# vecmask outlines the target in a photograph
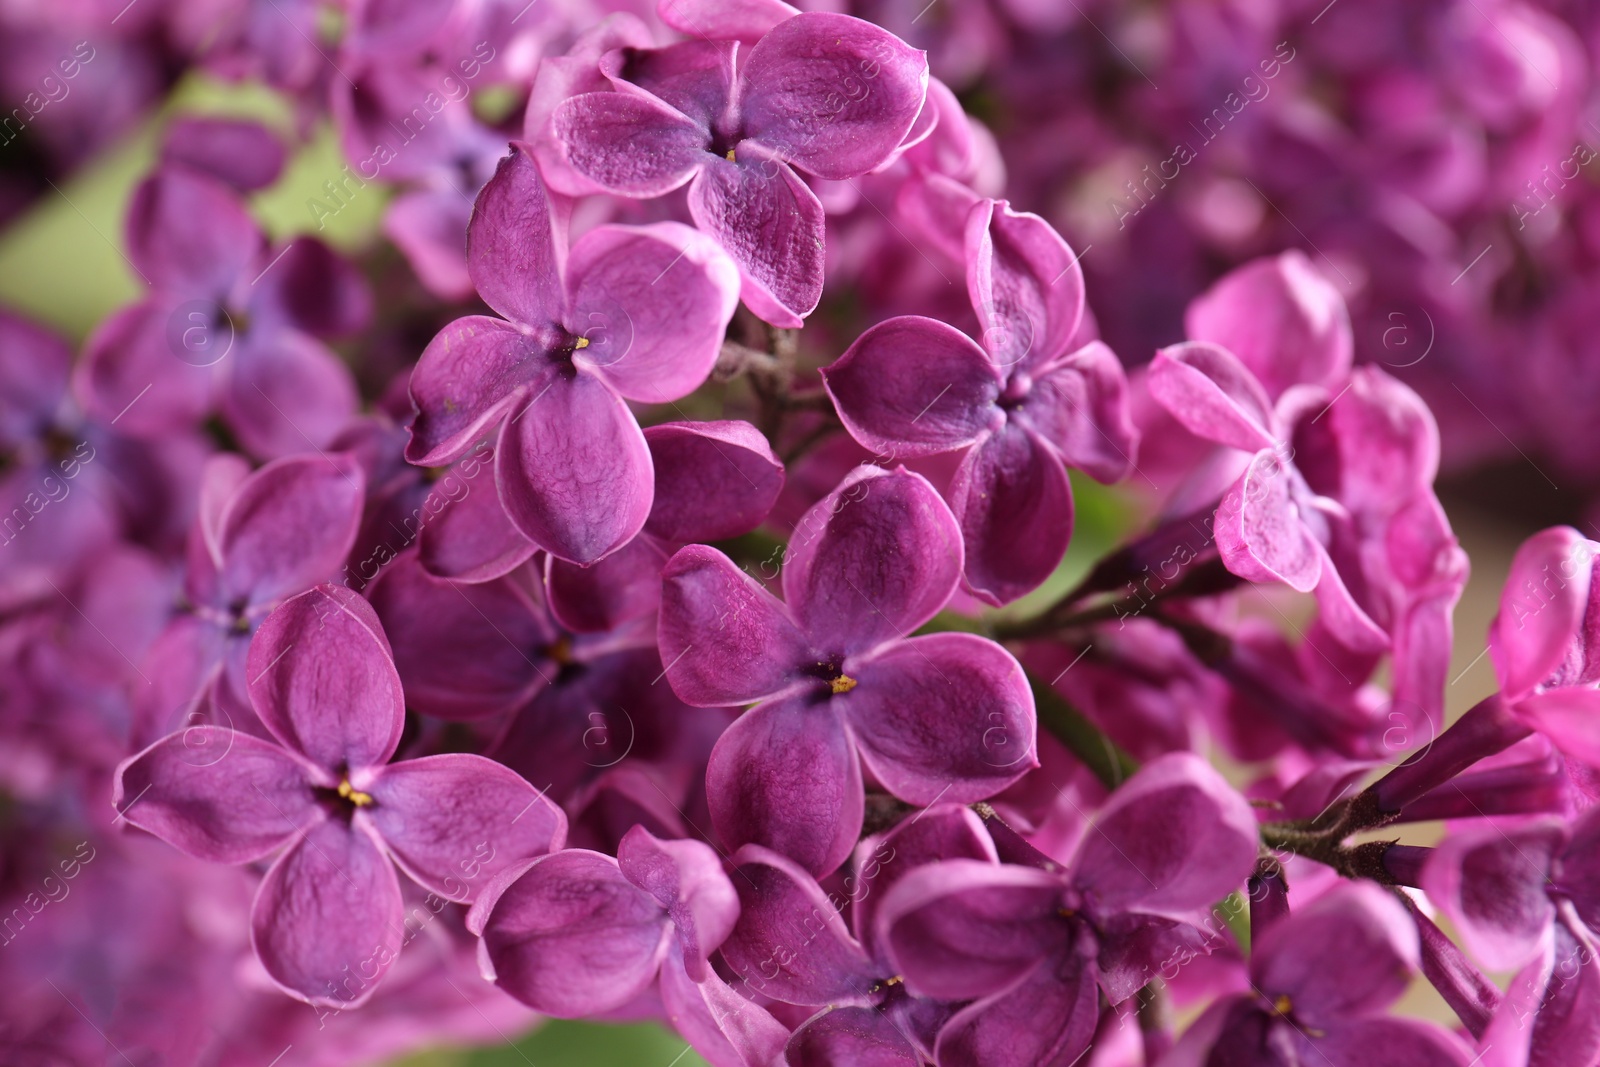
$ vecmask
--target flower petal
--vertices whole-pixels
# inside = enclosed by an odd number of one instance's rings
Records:
[[[658,542],[646,534],[640,534],[617,551],[597,562],[584,567],[550,556],[546,558],[545,576],[550,612],[562,625],[577,633],[603,633],[656,610],[660,604],[661,576],[668,555]]]
[[[1032,430],[1013,421],[968,452],[957,471],[950,492],[952,509],[959,516],[966,555],[963,576],[968,587],[978,598],[995,605],[1007,604],[1040,586],[1059,566],[1069,544],[1073,528],[1074,508],[1070,482],[1061,457]]]
[[[594,563],[629,542],[642,529],[653,499],[652,467],[643,434],[623,400],[596,376],[580,369],[574,373],[560,372],[504,425],[497,448],[496,483],[507,514],[523,535],[556,557],[580,564]]]
[[[942,797],[960,804],[994,796],[1037,765],[1034,700],[1021,666],[1004,648],[980,636],[963,633],[936,633],[899,642],[863,663],[852,665],[859,685],[835,699],[870,771],[892,794],[912,804],[927,805]]]
[[[1491,654],[1506,697],[1515,698],[1546,681],[1562,664],[1579,632],[1589,601],[1592,567],[1600,547],[1569,526],[1558,526],[1543,530],[1524,541],[1514,556],[1490,635]]]
[[[231,328],[213,324],[214,305],[193,309],[164,298],[152,298],[113,313],[98,325],[86,342],[83,359],[75,371],[74,391],[89,413],[125,433],[139,437],[159,436],[194,427],[211,409],[216,359],[226,358],[235,339]]]
[[[465,316],[447,325],[426,347],[411,375],[410,396],[418,412],[410,427],[411,439],[406,448],[406,459],[414,464],[436,466],[455,461],[523,401],[529,390],[544,389],[555,373],[549,353],[554,343],[553,333],[526,333],[501,320],[480,316]]]
[[[732,849],[755,843],[779,852],[818,876],[833,871],[848,857],[859,835],[863,814],[863,789],[858,758],[836,713],[825,705],[813,705],[803,698],[789,698],[758,705],[736,720],[719,738],[711,754],[706,774],[707,795],[714,828],[725,846]]]
[[[1514,827],[1457,826],[1429,857],[1423,869],[1421,884],[1431,902],[1451,918],[1466,948],[1489,971],[1517,970],[1537,954],[1555,916],[1555,908],[1545,890],[1556,856],[1568,838],[1560,821],[1552,819]]]
[[[283,328],[269,334],[264,328],[246,335],[237,344],[217,402],[228,425],[248,452],[266,458],[325,448],[346,425],[357,409],[359,400],[353,378],[344,364],[320,342],[295,330]]]
[[[495,174],[478,194],[467,232],[467,263],[473,284],[486,303],[506,319],[537,329],[557,321],[562,305],[561,275],[566,225],[561,208],[554,202],[526,149],[516,146],[498,165]]]
[[[1188,342],[1161,349],[1151,364],[1146,381],[1151,395],[1185,428],[1201,438],[1252,452],[1270,448],[1275,444],[1274,418],[1270,401],[1254,375],[1231,352],[1210,343]]]
[[[309,768],[273,743],[220,726],[195,725],[164,737],[122,763],[117,769],[113,804],[129,822],[153,834],[187,854],[213,862],[240,863],[258,859],[274,851],[324,815],[313,798]]]
[[[368,1000],[402,948],[402,899],[395,869],[367,834],[335,819],[319,823],[272,865],[260,885],[251,913],[251,939],[256,955],[271,978],[288,993],[316,1004],[348,1009]]]
[[[797,9],[781,0],[663,0],[657,6],[658,17],[668,26],[687,36],[699,36],[709,33],[718,39],[738,40],[751,45],[781,22],[799,13]]]
[[[1051,363],[1042,369],[1018,415],[1059,451],[1069,466],[1078,468],[1107,485],[1122,480],[1133,467],[1139,437],[1129,415],[1127,378],[1118,357],[1103,343],[1095,341]]]
[[[514,771],[482,756],[452,752],[383,766],[371,778],[351,783],[374,799],[364,813],[400,867],[418,883],[449,899],[465,903],[475,899],[491,879],[510,866],[561,848],[565,841],[567,819],[561,809]]]
[[[556,107],[552,117],[552,129],[561,146],[566,162],[577,172],[613,194],[639,198],[654,198],[677,188],[694,176],[697,170],[708,158],[709,133],[692,119],[662,101],[644,93],[596,92],[572,96]]]
[[[267,729],[286,746],[330,771],[377,766],[387,762],[397,747],[405,720],[401,686],[381,624],[369,603],[345,587],[321,585],[284,602],[267,617],[251,642],[247,666],[252,704]]]
[[[1265,582],[1281,581],[1300,592],[1309,592],[1317,586],[1327,556],[1301,516],[1301,502],[1296,499],[1294,480],[1299,477],[1290,460],[1273,449],[1257,452],[1245,472],[1226,493],[1217,510],[1214,527],[1218,549],[1228,570],[1250,581]]]
[[[762,1007],[724,982],[714,969],[708,969],[703,981],[695,982],[687,976],[680,953],[674,945],[661,967],[659,990],[667,1021],[714,1067],[744,1067],[748,1064],[776,1064],[781,1056],[790,1031]]]
[[[645,531],[670,543],[707,543],[745,534],[760,525],[771,511],[784,485],[785,470],[764,435],[748,422],[738,421],[669,422],[644,429],[654,468],[656,495]]]
[[[618,865],[627,879],[651,895],[673,920],[686,971],[693,980],[703,980],[710,971],[706,956],[718,949],[728,937],[739,917],[739,897],[722,866],[721,857],[707,844],[694,840],[659,840],[641,825],[635,825],[622,837],[617,850]]]
[[[1600,765],[1600,690],[1572,687],[1533,693],[1513,704],[1513,712],[1517,718],[1545,736],[1568,756],[1591,766]]]
[[[225,602],[241,600],[250,605],[265,605],[334,576],[350,551],[358,531],[364,502],[365,480],[359,466],[349,453],[287,457],[265,465],[243,481],[226,505],[217,524],[216,544],[223,565],[219,577],[220,593]]]
[[[980,341],[996,365],[1010,373],[1041,365],[1064,353],[1076,334],[1084,310],[1084,283],[1077,256],[1048,222],[1035,214],[1014,212],[1005,201],[982,200],[968,214],[965,237],[968,292],[983,331]]]
[[[620,394],[638,402],[659,403],[680,399],[701,385],[715,365],[729,321],[738,303],[740,284],[737,266],[715,241],[681,223],[666,222],[640,227],[609,225],[593,228],[575,243],[568,261],[569,296],[563,321],[569,332],[589,342],[574,354],[574,361],[591,369]]]
[[[1365,1067],[1372,1064],[1382,1064],[1386,1067],[1471,1067],[1472,1051],[1459,1038],[1435,1024],[1416,1019],[1395,1018],[1391,1019],[1366,1019],[1335,1024],[1309,1039],[1305,1034],[1296,1034],[1296,1043],[1301,1051],[1302,1062],[1325,1064],[1329,1067]]]
[[[889,32],[861,19],[835,13],[807,12],[781,22],[751,49],[740,74],[744,134],[795,166],[825,179],[842,180],[866,173],[890,158],[909,132],[923,106],[928,80],[928,57]]]
[[[475,911],[494,983],[522,1002],[547,1015],[566,1019],[598,1014],[624,1005],[651,985],[671,939],[666,914],[650,896],[627,880],[612,857],[582,849],[568,849],[534,861],[481,912]]]
[[[486,441],[453,468],[461,477],[453,483],[437,483],[422,507],[428,513],[417,539],[419,560],[426,571],[436,577],[469,583],[480,583],[507,575],[536,554],[538,548],[515,528],[503,509],[492,474],[493,449]],[[461,495],[452,497],[440,488],[461,486]]]
[[[892,471],[865,465],[848,474],[835,490],[812,507],[797,524],[781,576],[787,603],[808,636],[828,654],[847,655],[866,651],[912,632],[942,609],[958,584],[963,556],[961,534],[949,507],[925,478],[900,466]]]
[[[866,1067],[919,1067],[922,1061],[909,1041],[881,1011],[867,1007],[835,1007],[815,1016],[797,1029],[786,1046],[785,1061],[790,1067],[829,1067],[844,1063]]]
[[[822,371],[823,382],[852,438],[892,461],[953,450],[977,442],[1000,419],[994,404],[1002,388],[1001,376],[982,349],[957,329],[936,319],[904,315],[866,329],[839,359]]]
[[[219,180],[179,165],[161,168],[137,187],[129,204],[127,220],[128,257],[151,285],[165,294],[221,301],[255,258],[263,242],[261,233],[236,194]]]
[[[1074,954],[1062,954],[1042,966],[1011,991],[969,1006],[951,1018],[940,1031],[936,1047],[937,1063],[951,1067],[1006,1067],[1013,1064],[1072,1064],[1089,1049],[1099,1017],[1097,992],[1090,962]]]
[[[674,554],[662,574],[663,587],[658,632],[664,673],[677,695],[688,704],[707,707],[745,704],[779,692],[792,682],[795,669],[810,656],[806,641],[782,603],[723,554],[705,545],[691,545]]]

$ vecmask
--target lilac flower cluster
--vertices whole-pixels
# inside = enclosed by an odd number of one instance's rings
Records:
[[[1122,248],[1060,209],[1040,189],[1181,119],[1128,75],[1061,96],[1096,64],[1068,62],[1101,4],[951,3],[929,21],[889,3],[804,12],[780,0],[663,0],[653,13],[578,3],[143,3],[105,44],[74,98],[153,99],[163,55],[275,90],[296,121],[175,116],[125,209],[125,263],[145,288],[72,345],[19,313],[0,320],[0,1060],[22,1064],[374,1064],[432,1046],[508,1041],[544,1017],[664,1023],[714,1067],[1247,1067],[1600,1065],[1600,544],[1567,525],[1539,531],[1518,549],[1488,641],[1498,691],[1452,722],[1444,708],[1456,613],[1469,568],[1434,488],[1444,452],[1433,410],[1368,337],[1378,293],[1439,309],[1440,219],[1471,220],[1567,124],[1587,83],[1569,25],[1531,6],[1494,4],[1485,31],[1450,3],[1420,14],[1268,4],[1253,13],[1173,4],[1157,72],[1194,101],[1217,85],[1234,149],[1187,153],[1182,200],[1159,168]],[[1325,107],[1382,148],[1338,163],[1385,196],[1335,245],[1327,217],[1297,251],[1224,226],[1231,171],[1280,195],[1354,136],[1303,104],[1323,77]],[[347,162],[311,203],[304,230],[383,187],[382,245],[350,254],[310,235],[273,239],[254,208],[325,118]],[[1080,508],[1116,499],[1134,530],[1079,574]],[[1452,30],[1417,77],[1384,65],[1413,22]],[[1162,335],[1167,280],[1196,272],[1211,239],[1230,268],[1194,286]],[[979,123],[985,84],[1024,121],[1046,101],[1059,110],[1027,133]],[[1466,302],[1439,325],[1491,335],[1513,317]],[[1393,1007],[1414,983],[1429,983],[1453,1016],[1425,1020]],[[1178,235],[1169,260],[1141,258],[1137,234],[1160,221]],[[1443,821],[1437,845],[1402,844],[1388,829]],[[1444,95],[1452,122],[1434,129],[1420,117]]]

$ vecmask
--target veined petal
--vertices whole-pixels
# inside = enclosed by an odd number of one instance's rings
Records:
[[[645,531],[670,543],[707,543],[743,534],[759,526],[771,511],[784,484],[785,470],[762,432],[743,421],[668,422],[644,429],[654,468],[656,495]]]
[[[1150,366],[1147,381],[1149,392],[1186,429],[1204,439],[1252,452],[1273,447],[1276,442],[1272,405],[1258,381],[1235,355],[1218,346],[1201,342],[1186,342],[1160,350]]]
[[[1074,507],[1069,478],[1060,455],[1031,429],[1014,421],[967,452],[958,469],[950,490],[951,506],[960,521],[966,556],[963,576],[968,587],[978,598],[995,605],[1009,603],[1041,585],[1058,567],[1069,545],[1073,527]]]
[[[686,183],[708,159],[708,132],[692,119],[662,101],[643,93],[597,92],[570,97],[555,108],[551,126],[568,162],[576,171],[608,191],[620,195],[641,198],[658,197]]]
[[[1008,1067],[1013,1064],[1070,1065],[1089,1048],[1099,1018],[1097,993],[1091,962],[1075,954],[1062,954],[1047,961],[1009,992],[971,1005],[955,1015],[940,1030],[936,1047],[938,1062],[949,1067]]]
[[[967,218],[965,239],[969,295],[983,331],[980,341],[996,365],[1011,374],[1040,366],[1064,353],[1076,334],[1084,310],[1084,283],[1077,256],[1048,222],[1036,214],[1014,212],[1005,201],[983,200],[973,207]]]
[[[526,149],[518,146],[499,162],[495,174],[477,196],[467,234],[467,264],[473,284],[488,305],[508,320],[535,328],[556,322],[562,307],[561,273],[565,239],[564,210],[554,202]]]
[[[412,373],[409,392],[418,413],[410,428],[411,439],[406,448],[406,460],[421,465],[438,465],[454,461],[524,401],[528,394],[550,386],[557,372],[550,355],[554,335],[527,333],[504,321],[482,316],[466,316],[447,325],[427,346]]]
[[[1450,916],[1465,945],[1486,969],[1502,972],[1518,969],[1537,954],[1555,916],[1555,908],[1546,891],[1555,858],[1568,838],[1561,821],[1550,819],[1515,827],[1475,827],[1458,825],[1429,857],[1420,881],[1430,901]]]
[[[1227,492],[1217,510],[1214,526],[1217,546],[1227,569],[1249,581],[1264,582],[1281,581],[1300,592],[1312,591],[1318,583],[1327,556],[1300,515],[1301,501],[1297,500],[1293,481],[1298,475],[1291,462],[1272,449],[1257,453],[1244,473]]]
[[[797,1029],[786,1046],[785,1061],[790,1067],[832,1067],[836,1064],[848,1063],[860,1067],[919,1067],[922,1061],[910,1042],[882,1012],[872,1007],[832,1007],[809,1020]]]
[[[225,599],[259,607],[333,577],[349,553],[358,531],[365,496],[365,477],[350,453],[290,456],[267,464],[243,480],[224,508],[215,525],[217,553],[222,562],[219,578],[220,593]]]
[[[1501,598],[1500,609],[1490,631],[1490,652],[1506,696],[1518,697],[1548,679],[1562,663],[1579,632],[1589,600],[1592,569],[1600,547],[1571,527],[1561,526],[1545,529],[1529,538],[1516,550]]]
[[[634,825],[619,842],[617,853],[619,867],[628,880],[650,894],[672,919],[687,973],[692,980],[703,981],[709,972],[707,957],[724,943],[739,917],[739,896],[723,869],[721,858],[708,844],[691,839],[662,841],[640,825]]]

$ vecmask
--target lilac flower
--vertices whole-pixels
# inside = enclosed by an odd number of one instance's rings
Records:
[[[525,536],[558,557],[587,565],[620,548],[642,528],[652,501],[650,458],[641,432],[625,401],[673,401],[696,388],[710,372],[737,299],[735,268],[713,242],[674,222],[635,228],[603,226],[586,233],[563,257],[557,213],[529,156],[518,148],[502,164],[477,201],[468,237],[469,268],[479,293],[504,319],[470,315],[449,325],[429,344],[412,375],[411,392],[418,411],[406,457],[416,464],[437,465],[457,459],[497,424],[496,479],[507,514]]]
[[[937,613],[957,587],[963,554],[956,519],[925,478],[907,471],[860,467],[803,518],[782,571],[785,605],[713,548],[692,545],[675,554],[666,569],[658,636],[667,679],[684,702],[705,707],[759,702],[724,733],[712,754],[706,778],[712,817],[719,836],[730,848],[756,842],[784,854],[816,875],[831,871],[845,859],[859,836],[863,802],[861,762],[893,794],[911,803],[968,802],[994,794],[1036,765],[1033,699],[1019,665],[999,645],[967,633],[906,636]]]
[[[191,855],[216,862],[247,863],[279,852],[261,883],[251,915],[252,944],[269,975],[284,991],[313,1003],[346,1008],[365,1001],[403,946],[402,901],[395,865],[431,892],[449,900],[472,901],[494,875],[521,860],[561,847],[567,826],[560,810],[518,775],[483,757],[453,753],[390,764],[405,722],[401,688],[380,623],[364,599],[336,586],[319,586],[281,605],[265,622],[250,651],[251,698],[270,740],[215,726],[197,726],[162,738],[118,767],[114,802],[128,820]]]
[[[972,1002],[939,1030],[937,1062],[948,1065],[1039,1065],[1070,1062],[1087,1048],[1099,1019],[1098,988],[1116,1005],[1147,984],[1172,952],[1200,945],[1204,937],[1194,924],[1208,907],[1246,880],[1258,850],[1255,820],[1247,803],[1200,758],[1183,752],[1151,762],[1111,795],[1065,870],[1035,854],[1037,867],[960,858],[918,868],[905,875],[878,906],[877,936],[912,993],[944,1000]]]
[[[480,958],[486,977],[543,1014],[568,1018],[600,1014],[623,1006],[650,988],[674,947],[690,981],[702,981],[712,973],[708,958],[725,940],[739,913],[738,897],[714,850],[698,840],[661,841],[638,826],[622,839],[617,857],[571,848],[507,868],[478,900],[468,918],[468,927],[482,938]]]
[[[181,164],[191,169],[217,178],[240,192],[251,192],[269,187],[278,179],[284,166],[286,154],[283,144],[266,126],[254,121],[217,118],[187,117],[176,120],[167,130],[162,148],[162,162]]]
[[[963,458],[950,488],[951,506],[959,517],[966,546],[965,584],[980,598],[998,606],[1040,585],[1062,560],[1072,533],[1072,496],[1065,465],[1079,466],[1101,481],[1117,481],[1129,471],[1136,445],[1126,406],[1126,383],[1119,361],[1106,346],[1079,336],[1084,311],[1082,275],[1073,252],[1048,224],[1035,215],[1013,212],[1005,202],[982,200],[971,208],[965,223],[968,293],[983,329],[981,345],[942,321],[915,316],[894,318],[869,329],[822,376],[850,435],[883,457],[908,458],[960,450]]]
[[[358,398],[348,370],[316,337],[352,332],[368,318],[371,298],[360,275],[317,239],[303,238],[270,249],[236,193],[216,177],[170,162],[138,186],[128,217],[129,260],[152,287],[151,295],[102,322],[89,342],[75,385],[88,411],[131,434],[156,437],[194,425],[215,409],[250,453],[269,458],[326,446],[353,412]]]
[[[550,127],[566,162],[587,187],[562,189],[573,194],[602,190],[627,197],[652,198],[689,183],[688,208],[697,225],[715,237],[740,265],[744,302],[755,314],[778,326],[798,328],[819,303],[823,283],[824,221],[822,205],[794,168],[831,181],[855,178],[891,159],[922,109],[928,76],[926,57],[877,26],[843,15],[810,11],[781,21],[743,56],[738,41],[692,41],[657,49],[625,48],[603,54],[598,62],[615,91],[583,92],[553,109]]]
[[[1252,993],[1221,998],[1191,1027],[1163,1063],[1164,1067],[1194,1067],[1223,1063],[1252,1067],[1276,1067],[1288,1063],[1355,1063],[1384,1067],[1432,1067],[1450,1064],[1465,1067],[1472,1055],[1452,1034],[1428,1022],[1384,1017],[1381,1013],[1403,993],[1418,964],[1418,933],[1407,912],[1388,893],[1369,882],[1342,883],[1307,907],[1275,922],[1252,948],[1250,967]]]
[[[287,598],[335,575],[350,549],[360,521],[365,479],[348,453],[286,457],[252,472],[238,456],[215,456],[204,468],[200,490],[200,514],[190,536],[181,607],[151,650],[143,671],[151,684],[139,687],[134,739],[139,746],[187,721],[219,721],[256,733],[244,666],[252,635],[265,617]]]

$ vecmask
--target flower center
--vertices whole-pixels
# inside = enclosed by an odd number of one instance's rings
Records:
[[[835,695],[847,693],[854,689],[858,684],[857,680],[841,673],[829,681],[831,692]]]
[[[341,779],[337,791],[339,796],[345,799],[358,808],[373,805],[373,798],[370,794],[355,790],[347,777]]]
[[[1287,995],[1281,994],[1273,1000],[1273,1009],[1279,1015],[1287,1017],[1292,1013],[1293,1009],[1291,998]]]

